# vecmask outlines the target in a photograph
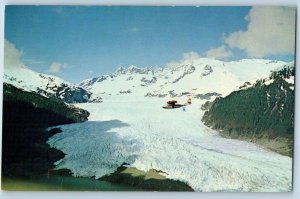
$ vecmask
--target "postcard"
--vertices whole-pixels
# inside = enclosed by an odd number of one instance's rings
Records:
[[[279,6],[43,6],[7,5],[5,10],[4,69],[3,79],[2,190],[11,191],[174,191],[194,192],[291,192],[293,188],[293,152],[294,138],[296,7]]]

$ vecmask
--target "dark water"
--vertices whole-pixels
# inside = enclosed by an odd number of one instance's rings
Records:
[[[106,181],[98,180],[90,178],[79,178],[68,176],[58,176],[52,175],[49,180],[46,175],[44,176],[38,176],[33,179],[8,179],[6,178],[2,179],[2,189],[12,191],[142,191],[141,189],[131,186],[107,182]]]

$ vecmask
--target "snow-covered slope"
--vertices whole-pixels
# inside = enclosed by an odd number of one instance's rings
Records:
[[[70,103],[75,102],[87,102],[91,94],[84,89],[78,86],[72,84],[60,78],[55,76],[38,73],[24,66],[19,67],[11,68],[4,70],[4,82],[11,84],[26,91],[33,91],[45,96],[54,95],[63,100]]]
[[[119,68],[115,73],[95,78],[82,81],[79,85],[93,93],[93,97],[99,96],[104,97],[110,95],[127,95],[128,98],[141,96],[150,97],[174,97],[189,96],[203,99],[216,96],[225,96],[237,89],[246,82],[254,83],[257,79],[268,77],[271,71],[287,63],[284,62],[259,59],[244,59],[239,61],[225,62],[209,58],[200,58],[191,62],[184,61],[164,68],[140,68],[133,66],[126,68]]]
[[[294,62],[292,62],[278,68],[274,70],[270,76],[270,77],[264,79],[263,81],[265,85],[271,84],[276,79],[280,78],[282,79],[290,85],[290,89],[293,90],[294,90],[295,82],[295,66]]]

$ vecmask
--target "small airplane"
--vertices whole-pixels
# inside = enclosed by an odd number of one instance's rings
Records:
[[[178,101],[174,100],[167,101],[167,104],[161,108],[170,109],[178,108],[188,105],[192,104],[191,103],[191,98],[189,98],[186,103],[182,104],[177,104],[177,102]]]

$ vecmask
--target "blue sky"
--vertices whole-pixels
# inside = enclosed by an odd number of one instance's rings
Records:
[[[200,56],[215,55],[226,60],[233,60],[250,57],[277,59],[287,61],[293,60],[293,54],[290,48],[285,47],[290,41],[285,41],[277,48],[283,50],[275,51],[269,48],[264,51],[257,50],[262,48],[258,46],[253,50],[251,46],[245,44],[245,40],[251,42],[253,33],[248,25],[255,24],[255,19],[252,15],[259,16],[263,13],[250,7],[127,7],[57,6],[7,6],[5,13],[5,37],[7,41],[15,45],[18,50],[22,52],[21,60],[25,65],[38,72],[51,73],[74,83],[79,82],[84,79],[116,71],[116,67],[134,65],[141,67],[150,66],[163,66],[167,63],[182,59],[183,53],[196,52]],[[279,20],[283,19],[286,24],[291,21],[290,10],[285,10]],[[274,35],[274,39],[282,35]],[[246,16],[251,12],[250,19]],[[268,12],[274,13],[274,9]],[[260,28],[263,32],[265,28]]]

